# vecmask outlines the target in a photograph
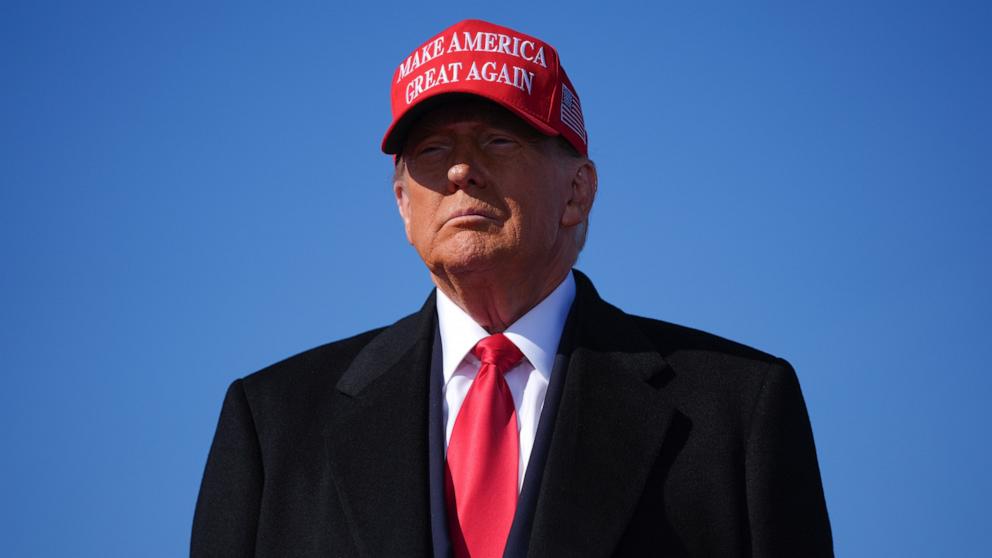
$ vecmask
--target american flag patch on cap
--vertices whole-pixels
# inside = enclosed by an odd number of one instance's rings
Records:
[[[582,138],[583,142],[587,141],[581,107],[577,97],[563,82],[562,86],[561,111],[561,121],[574,131],[578,135]]]

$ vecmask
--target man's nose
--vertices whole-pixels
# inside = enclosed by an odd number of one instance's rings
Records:
[[[478,180],[474,172],[473,166],[466,162],[461,162],[452,165],[448,170],[447,177],[453,193],[458,189],[465,189],[469,187],[478,185]]]
[[[455,193],[458,189],[477,188],[485,188],[485,179],[480,160],[480,153],[468,146],[460,146],[453,154],[452,163],[447,172],[448,183],[450,193]]]

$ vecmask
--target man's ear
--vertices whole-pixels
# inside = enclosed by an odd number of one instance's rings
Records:
[[[394,179],[394,194],[396,201],[398,210],[403,221],[407,239],[410,244],[413,243],[411,234],[410,219],[410,199],[403,180],[400,178]]]
[[[598,187],[598,178],[595,166],[592,161],[586,159],[575,167],[572,175],[570,197],[567,202],[561,221],[562,227],[570,227],[578,225],[586,221],[593,205]]]

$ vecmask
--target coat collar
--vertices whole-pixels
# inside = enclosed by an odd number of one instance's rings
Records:
[[[361,350],[339,380],[330,396],[325,433],[325,445],[332,478],[357,547],[363,556],[416,556],[429,554],[431,546],[429,513],[427,428],[428,418],[428,380],[435,320],[435,301],[433,293],[419,312],[403,319],[385,329]]]
[[[536,508],[528,554],[534,556],[579,555],[611,555],[630,520],[657,459],[674,411],[664,387],[672,375],[671,369],[654,344],[643,335],[632,318],[601,299],[589,279],[576,271],[577,296],[566,328],[573,327],[559,352],[569,360]]]

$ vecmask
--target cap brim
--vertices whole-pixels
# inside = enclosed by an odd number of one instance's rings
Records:
[[[493,102],[510,111],[541,133],[548,136],[555,136],[560,135],[559,131],[553,128],[537,118],[497,97],[474,91],[454,91],[448,90],[425,97],[414,105],[410,107],[395,120],[384,135],[381,147],[383,153],[393,155],[400,154],[409,129],[425,112],[458,98],[473,97],[482,98]]]

